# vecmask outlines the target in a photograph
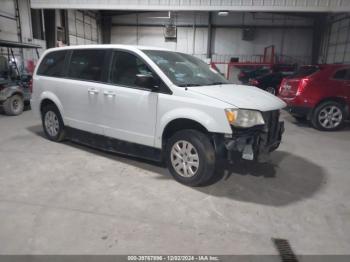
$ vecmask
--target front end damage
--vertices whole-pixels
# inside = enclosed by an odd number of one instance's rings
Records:
[[[269,153],[277,149],[281,143],[282,135],[284,131],[284,122],[279,120],[280,113],[278,109],[273,111],[262,112],[265,123],[264,125],[255,126],[250,128],[238,128],[232,127],[232,134],[218,135],[219,134],[214,135],[214,144],[218,155],[232,161],[236,159],[254,160],[260,162],[264,162],[267,160]]]

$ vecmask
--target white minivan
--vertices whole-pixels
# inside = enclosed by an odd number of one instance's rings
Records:
[[[67,139],[105,150],[158,161],[165,161],[173,177],[181,183],[192,186],[204,185],[213,178],[215,168],[218,158],[235,159],[258,160],[279,146],[284,128],[283,122],[279,121],[279,111],[286,105],[282,100],[258,88],[232,84],[201,60],[190,55],[157,48],[116,45],[92,45],[49,49],[43,54],[33,75],[33,91],[31,103],[32,108],[41,118],[46,136],[53,141],[61,141]]]

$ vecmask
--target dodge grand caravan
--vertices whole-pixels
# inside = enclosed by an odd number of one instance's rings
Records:
[[[218,158],[257,160],[261,159],[279,146],[284,129],[283,122],[279,122],[279,111],[286,105],[282,100],[266,92],[253,87],[230,84],[227,80],[201,60],[189,55],[155,48],[112,45],[92,45],[49,49],[43,54],[34,73],[33,80],[32,109],[41,117],[45,134],[51,141],[61,141],[66,138],[84,144],[105,150],[165,162],[174,178],[181,183],[192,186],[199,186],[208,182],[213,176],[216,162]]]

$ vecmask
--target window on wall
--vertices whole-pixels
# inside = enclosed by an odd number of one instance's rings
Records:
[[[102,81],[102,69],[104,64],[104,60],[105,50],[89,50],[77,50],[73,51],[69,67],[68,76],[69,77],[76,79],[95,81]]]
[[[58,77],[63,75],[64,62],[65,60],[66,51],[59,51],[55,52],[52,52],[46,55],[45,57],[39,66],[37,74],[40,75],[49,76],[53,76]]]
[[[42,10],[40,9],[31,9],[31,18],[32,28],[33,38],[43,40],[45,39],[44,34],[43,23],[43,19]]]
[[[140,59],[134,55],[127,52],[117,51],[114,54],[112,64],[110,76],[110,82],[116,84],[123,86],[137,87],[136,83],[137,75],[139,74],[148,75],[152,75],[152,72],[146,64]]]

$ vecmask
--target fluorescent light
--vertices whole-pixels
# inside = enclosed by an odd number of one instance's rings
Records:
[[[230,13],[227,11],[219,11],[218,14],[220,16],[226,16]]]

